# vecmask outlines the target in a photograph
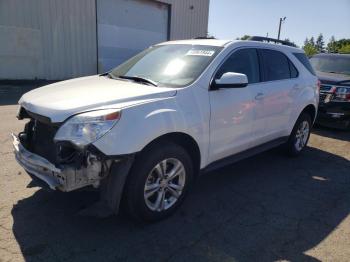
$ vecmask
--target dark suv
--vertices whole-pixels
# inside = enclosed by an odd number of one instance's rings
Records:
[[[350,129],[350,54],[318,54],[311,57],[310,61],[318,76],[321,82],[319,110],[316,122],[321,125],[339,128]]]

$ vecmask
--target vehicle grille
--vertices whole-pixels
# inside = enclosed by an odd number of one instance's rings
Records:
[[[40,121],[32,119],[27,125],[25,131],[27,135],[27,149],[36,154],[40,155],[48,160],[52,163],[56,163],[56,149],[54,141],[54,137],[59,127],[52,126],[48,124],[40,122]]]

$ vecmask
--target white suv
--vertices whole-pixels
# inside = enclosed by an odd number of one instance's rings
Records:
[[[252,41],[233,41],[198,39],[162,43],[149,48],[107,73],[60,82],[39,88],[24,94],[20,100],[19,119],[29,119],[23,132],[13,136],[16,160],[36,180],[44,181],[53,189],[69,191],[88,186],[93,186],[101,189],[101,200],[97,206],[103,207],[111,213],[117,213],[121,198],[130,215],[138,220],[153,221],[166,217],[180,205],[192,183],[199,174],[283,144],[290,155],[297,155],[305,148],[316,115],[318,103],[318,80],[309,70],[308,60],[302,50],[290,46]]]

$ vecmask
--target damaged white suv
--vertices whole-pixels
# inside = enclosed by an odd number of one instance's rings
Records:
[[[282,144],[291,155],[297,155],[305,148],[316,115],[318,103],[318,80],[309,70],[308,60],[302,50],[281,44],[271,44],[260,41],[233,41],[198,39],[162,43],[151,47],[105,74],[64,81],[39,88],[24,94],[20,100],[19,119],[28,119],[23,132],[13,136],[16,160],[35,179],[46,182],[50,188],[69,192],[89,185],[101,189],[101,200],[97,206],[104,207],[107,213],[117,213],[122,199],[129,214],[138,220],[153,221],[163,218],[172,213],[182,202],[191,184],[200,173],[222,166]]]

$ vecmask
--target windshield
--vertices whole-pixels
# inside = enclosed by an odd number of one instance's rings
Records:
[[[222,49],[222,47],[199,45],[174,44],[172,45],[163,45],[155,46],[145,50],[117,67],[109,73],[114,77],[120,77],[120,76],[145,78],[154,82],[159,86],[182,87],[188,85],[196,80],[214,58]]]
[[[318,56],[310,58],[310,61],[315,70],[323,72],[346,74],[350,75],[350,57],[346,56],[342,57],[338,56]]]

